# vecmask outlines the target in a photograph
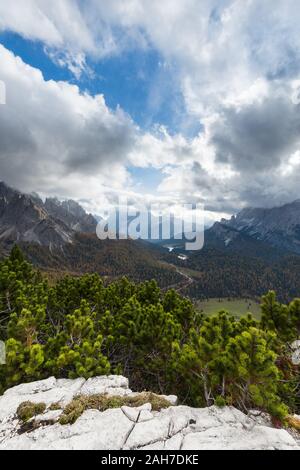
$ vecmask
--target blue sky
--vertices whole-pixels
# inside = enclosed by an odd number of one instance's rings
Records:
[[[38,41],[27,40],[20,35],[9,31],[0,32],[0,43],[10,50],[16,55],[22,58],[23,61],[33,67],[40,69],[43,73],[45,80],[50,80],[50,79],[74,82],[74,76],[68,69],[57,66],[44,51],[44,45],[42,42]]]
[[[149,202],[163,200],[175,205],[192,199],[205,205],[210,217],[216,219],[233,213],[246,206],[269,207],[299,198],[300,156],[299,107],[300,85],[300,6],[298,0],[254,0],[179,0],[134,0],[107,2],[96,0],[28,0],[0,1],[0,80],[6,87],[8,103],[0,108],[0,178],[21,190],[84,200],[92,211],[115,203],[116,195],[126,195],[133,201]]]
[[[1,32],[0,37],[0,43],[22,59],[26,63],[41,71],[45,80],[65,81],[78,86],[82,92],[87,92],[92,95],[103,94],[108,108],[115,109],[120,106],[141,129],[147,130],[158,124],[168,127],[170,134],[175,133],[179,130],[180,120],[178,116],[184,109],[183,100],[172,79],[171,66],[165,66],[163,57],[154,49],[141,50],[137,49],[128,51],[120,56],[111,56],[100,61],[87,60],[87,70],[78,78],[66,67],[61,67],[51,59],[42,42],[29,40],[14,32]],[[140,168],[129,165],[128,170],[137,191],[145,191],[152,192],[162,181],[163,177],[160,170],[153,168]],[[187,135],[200,126],[190,127],[185,129]]]
[[[91,58],[87,60],[88,69],[78,80],[67,67],[61,67],[50,58],[46,51],[45,46],[42,42],[29,40],[15,33],[3,31],[0,35],[0,43],[17,55],[26,63],[40,70],[46,80],[65,81],[78,85],[82,92],[86,91],[92,95],[103,94],[108,106],[113,109],[119,106],[130,115],[135,122],[144,129],[148,129],[158,123],[167,127],[172,134],[179,130],[179,114],[184,111],[184,104],[173,74],[171,65],[166,66],[164,59],[157,50],[150,48],[143,50],[136,49],[125,52],[120,55],[105,58],[99,62]],[[193,129],[186,129],[186,133],[193,132]]]
[[[132,167],[130,170],[130,174],[133,180],[135,186],[142,192],[150,192],[154,190],[162,182],[163,178],[162,172],[154,168],[140,168]]]

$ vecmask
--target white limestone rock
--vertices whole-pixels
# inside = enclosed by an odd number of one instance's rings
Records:
[[[38,415],[31,419],[30,421],[33,421],[38,424],[48,422],[52,422],[50,421],[56,422],[58,421],[63,411],[64,410],[51,410],[44,413],[45,414]]]
[[[300,349],[300,340],[295,340],[291,345],[291,347],[293,350]]]
[[[150,402],[139,407],[134,408],[126,406],[121,407],[121,409],[128,419],[135,423],[139,421],[140,422],[144,419],[140,420],[142,414],[145,413],[149,413],[151,418],[150,419],[154,418],[151,412],[152,408]]]
[[[291,359],[293,364],[296,365],[300,365],[300,348],[296,350],[295,350],[292,355]]]
[[[131,392],[129,389],[128,379],[122,376],[105,376],[101,377],[97,377],[89,379],[86,381],[81,390],[81,394],[86,395],[100,394],[121,395],[128,394]]]
[[[300,340],[296,340],[291,344],[291,348],[293,351],[291,358],[293,364],[296,365],[300,365]]]
[[[49,410],[50,404],[59,403],[62,408],[77,395],[110,394],[137,395],[129,389],[128,380],[120,376],[106,376],[91,379],[59,380],[52,378],[30,384],[23,384],[7,391],[0,399],[0,450],[19,450],[23,449],[42,450],[48,449],[53,450],[156,450],[249,449],[278,449],[282,450],[291,449],[299,450],[297,437],[283,429],[274,429],[268,416],[253,410],[247,416],[233,407],[196,409],[185,406],[172,406],[159,412],[153,412],[149,403],[137,408],[124,407],[103,412],[96,410],[88,410],[72,425],[61,425],[57,422],[63,409]],[[22,434],[21,424],[16,417],[17,408],[23,401],[42,402],[49,406],[44,413],[32,419],[38,428]],[[174,405],[178,397],[166,397]]]
[[[74,394],[74,395],[79,393],[83,385],[85,384],[86,380],[83,378],[78,378],[74,380],[68,379],[58,379],[56,382],[56,387],[70,390],[68,391]]]
[[[162,395],[162,399],[163,398],[170,402],[172,406],[176,406],[178,403],[178,397],[175,395]]]
[[[94,378],[87,380],[80,378],[74,380],[64,379],[60,379],[56,380],[54,377],[41,381],[34,382],[29,384],[23,384],[12,388],[6,391],[0,399],[0,421],[7,417],[15,414],[18,407],[23,402],[28,401],[35,403],[44,403],[48,406],[54,403],[59,403],[63,407],[71,401],[77,395],[81,394],[86,395],[98,394],[121,395],[130,395],[131,391],[128,386],[128,379],[121,376],[105,376]]]
[[[259,426],[255,426],[252,431],[245,430],[239,422],[236,426],[226,424],[216,428],[210,428],[202,432],[190,433],[183,438],[182,450],[290,450],[297,449],[297,445],[294,439],[284,430],[280,430]]]
[[[178,433],[166,441],[165,440],[164,446],[164,450],[180,450],[182,446],[183,438],[183,437],[182,433]]]
[[[60,403],[62,407],[67,404],[79,393],[82,386],[85,382],[85,379],[67,380],[57,380],[53,377],[46,380],[35,382],[28,384],[23,384],[12,388],[6,391],[2,397],[0,397],[0,422],[4,419],[15,414],[19,405],[24,402],[29,401],[33,403],[44,403],[48,406],[54,403]]]
[[[139,415],[138,420],[139,423],[152,420],[153,418],[153,414],[148,410],[141,410],[141,411]]]
[[[133,429],[126,442],[126,449],[134,449],[152,444],[161,441],[165,441],[168,437],[169,433],[170,419],[168,415],[160,414],[151,420],[136,424]]]
[[[50,377],[50,378],[45,380],[33,382],[32,383],[22,384],[11,388],[5,392],[3,396],[8,396],[33,395],[39,393],[48,391],[54,389],[56,386],[57,381],[54,377]]]

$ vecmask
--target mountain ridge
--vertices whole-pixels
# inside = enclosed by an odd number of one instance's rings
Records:
[[[0,183],[0,256],[7,256],[11,247],[17,242],[31,262],[54,278],[64,273],[80,274],[94,272],[109,278],[117,278],[125,275],[136,281],[156,279],[161,287],[171,287],[179,290],[191,298],[224,297],[255,297],[273,289],[277,291],[280,299],[286,301],[300,294],[300,278],[299,273],[300,259],[297,245],[291,243],[298,223],[298,208],[300,200],[287,205],[288,217],[283,217],[281,213],[285,206],[276,208],[275,212],[268,209],[246,209],[229,220],[221,220],[205,231],[205,241],[203,250],[183,253],[185,241],[176,241],[173,251],[169,252],[167,240],[157,244],[141,240],[98,240],[96,233],[96,219],[88,213],[75,201],[60,201],[56,198],[48,198],[44,203],[37,194],[25,195]],[[261,227],[266,217],[260,214],[268,214],[266,227],[261,235],[257,236],[251,225]],[[274,230],[277,220],[281,229],[280,237],[274,237]],[[285,228],[288,232],[285,240]],[[192,281],[187,284],[187,277]]]
[[[76,232],[86,232],[91,233],[96,231],[97,220],[90,214],[87,214],[83,208],[76,202],[72,200],[64,201],[60,202],[57,198],[47,198],[44,203],[37,193],[29,194],[25,194],[8,186],[4,182],[0,182],[0,241],[13,241],[35,243],[42,246],[46,246],[51,249],[56,248],[61,248],[64,244],[73,243]]]
[[[276,248],[290,252],[300,254],[300,198],[290,203],[268,209],[264,208],[246,208],[233,217],[229,220],[224,219],[214,224],[213,229],[215,233],[220,229],[220,225],[229,229],[236,230],[241,234],[245,234],[256,240],[267,243]]]

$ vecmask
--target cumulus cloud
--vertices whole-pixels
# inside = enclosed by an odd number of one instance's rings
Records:
[[[240,109],[233,106],[225,107],[211,130],[211,142],[216,149],[218,161],[231,163],[233,167],[241,171],[248,171],[254,173],[271,168],[277,167],[300,147],[300,107],[292,102],[291,98],[287,93],[279,94],[275,91],[262,102],[245,105]]]
[[[96,179],[104,185],[107,174],[116,190],[124,189],[133,197],[130,179],[126,170],[129,165],[152,166],[161,170],[165,176],[156,193],[162,198],[181,199],[190,194],[204,202],[210,210],[232,212],[246,205],[266,206],[299,198],[300,104],[300,37],[299,33],[300,7],[298,0],[200,0],[162,1],[135,0],[104,2],[93,0],[58,0],[50,2],[41,0],[16,0],[8,6],[6,0],[0,0],[0,30],[12,30],[29,39],[42,41],[50,57],[57,63],[70,69],[78,79],[87,68],[87,57],[99,60],[104,57],[123,53],[133,48],[155,48],[167,63],[171,64],[184,99],[186,117],[202,126],[199,135],[189,139],[180,134],[174,135],[161,126],[146,132],[140,130],[122,110],[112,111],[106,106],[104,96],[92,97],[67,83],[45,82],[40,72],[27,66],[1,47],[0,73],[8,83],[8,99],[11,105],[0,111],[1,128],[0,154],[3,178],[30,186],[35,178],[46,186],[52,185],[56,175],[64,179],[60,189],[80,180],[80,174],[89,179],[89,191],[94,188]],[[25,158],[33,173],[23,171]]]
[[[111,185],[127,180],[124,166],[128,152],[133,147],[136,137],[136,127],[128,116],[119,108],[114,113],[108,108],[102,95],[92,97],[85,93],[81,93],[78,87],[64,82],[45,81],[40,71],[25,64],[22,60],[0,45],[0,75],[6,84],[7,104],[0,109],[0,144],[1,178],[25,189],[39,185],[39,189],[49,190],[53,183],[57,187],[69,178],[80,177],[83,185],[85,179],[96,175],[105,183],[105,176]],[[56,179],[57,183],[52,182]]]
[[[54,195],[89,200],[85,205],[96,212],[101,211],[105,205],[110,206],[119,194],[127,195],[131,200],[151,199],[151,195],[135,194],[127,166],[145,167],[152,165],[162,169],[167,162],[173,161],[178,164],[182,155],[190,150],[187,141],[180,135],[171,137],[163,127],[152,134],[143,132],[122,109],[118,108],[114,111],[108,108],[102,95],[92,96],[87,93],[82,93],[77,86],[64,82],[46,81],[39,70],[28,65],[0,44],[0,75],[6,85],[7,103],[0,110],[0,177],[10,185],[29,192],[34,190],[44,195]]]

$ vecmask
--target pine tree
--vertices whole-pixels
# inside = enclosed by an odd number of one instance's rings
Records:
[[[231,379],[226,392],[233,403],[237,403],[240,408],[246,411],[253,407],[264,409],[268,410],[273,416],[283,419],[287,413],[287,408],[282,404],[278,394],[278,383],[282,375],[276,365],[276,353],[271,349],[275,339],[275,333],[266,333],[252,327],[248,330],[230,340],[226,349],[228,372]]]
[[[300,299],[296,299],[290,303],[288,309],[289,307],[289,313],[290,319],[293,338],[290,339],[300,339]]]
[[[56,365],[60,375],[64,371],[69,378],[82,377],[88,378],[97,375],[101,375],[109,373],[110,369],[110,365],[107,359],[102,353],[102,345],[103,339],[102,335],[98,334],[96,330],[96,314],[92,313],[87,300],[82,300],[80,308],[72,314],[66,316],[66,320],[65,331],[62,332],[62,337],[66,339],[66,344],[59,350]]]
[[[292,413],[300,413],[299,392],[299,367],[292,364],[290,346],[300,333],[300,300],[296,299],[288,305],[278,303],[274,292],[267,293],[262,302],[262,319],[259,323],[250,315],[238,320],[225,311],[210,317],[196,311],[192,303],[173,290],[163,293],[154,281],[135,284],[125,278],[105,284],[97,274],[73,278],[68,276],[50,286],[34,268],[25,260],[19,248],[15,247],[9,258],[0,262],[0,339],[6,340],[7,364],[0,367],[0,392],[15,384],[42,379],[53,375],[59,378],[91,377],[112,372],[127,375],[133,387],[164,393],[177,393],[184,402],[196,406],[231,404],[244,411],[254,407],[265,410],[282,419],[287,411],[286,404]]]
[[[262,297],[262,302],[261,307],[262,315],[261,324],[262,328],[266,331],[275,331],[282,339],[287,340],[290,335],[291,324],[290,323],[289,310],[288,306],[280,304],[276,299],[276,294],[274,291],[270,291],[268,294]]]

